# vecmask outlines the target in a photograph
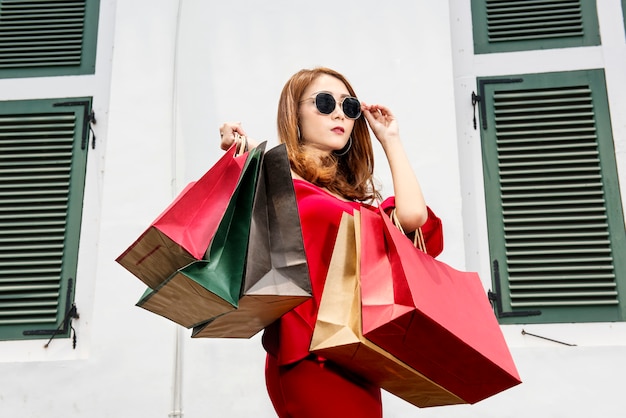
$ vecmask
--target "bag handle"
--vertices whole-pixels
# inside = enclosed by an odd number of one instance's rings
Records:
[[[235,156],[239,156],[248,151],[248,141],[246,136],[239,135],[239,134],[235,132],[234,134],[235,140],[236,145],[237,143],[237,149],[235,153]]]
[[[418,227],[414,232],[413,245],[417,248],[421,250],[422,252],[427,253],[426,246],[421,227]],[[395,227],[399,229],[404,235],[406,235],[398,219],[396,212],[396,208],[394,207],[391,213],[391,219]]]

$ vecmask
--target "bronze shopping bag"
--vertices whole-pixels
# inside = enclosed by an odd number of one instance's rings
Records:
[[[296,199],[286,148],[284,143],[266,152],[263,161],[263,167],[255,195],[246,266],[242,292],[237,308],[194,328],[192,338],[209,337],[250,338],[285,313],[311,297],[311,286]]]
[[[359,231],[360,221],[360,213],[356,210],[354,218],[348,214],[343,215],[335,243],[334,249],[321,300],[310,349],[313,352],[370,381],[385,390],[419,407],[427,407],[465,403],[462,399],[435,383],[400,360],[363,337],[361,326],[361,301],[359,281],[360,237]]]

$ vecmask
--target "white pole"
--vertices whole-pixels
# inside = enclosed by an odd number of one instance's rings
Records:
[[[178,141],[179,141],[177,128],[178,108],[177,96],[178,90],[178,46],[182,6],[183,0],[179,0],[176,19],[173,62],[172,95],[172,121],[171,126],[172,132],[171,136],[172,140],[171,145],[171,184],[172,198],[176,197],[180,190],[178,183]],[[171,418],[183,418],[182,388],[184,348],[184,337],[183,333],[184,329],[180,325],[175,325],[175,344],[173,374],[172,390],[171,411],[168,416]]]
[[[167,415],[171,418],[183,418],[182,401],[182,387],[183,365],[183,328],[177,325],[176,324],[175,335],[175,342],[174,365],[173,375],[172,402],[171,412]]]

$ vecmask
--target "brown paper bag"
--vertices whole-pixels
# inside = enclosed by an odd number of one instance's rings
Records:
[[[294,188],[290,172],[290,165],[284,144],[265,152],[261,174],[257,187],[253,209],[245,273],[242,292],[237,309],[216,317],[194,328],[192,338],[250,338],[287,312],[311,297],[311,286]]]
[[[360,238],[358,230],[360,212],[356,211],[354,218],[348,214],[343,214],[323,292],[310,350],[315,353],[370,381],[385,390],[419,407],[428,407],[455,404],[462,404],[466,402],[430,380],[401,361],[369,341],[363,337],[361,323],[361,304],[359,281],[359,246]]]

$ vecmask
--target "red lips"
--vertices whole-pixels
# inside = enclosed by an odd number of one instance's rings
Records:
[[[346,130],[342,127],[335,127],[330,131],[332,131],[339,134],[343,134],[345,131]]]

